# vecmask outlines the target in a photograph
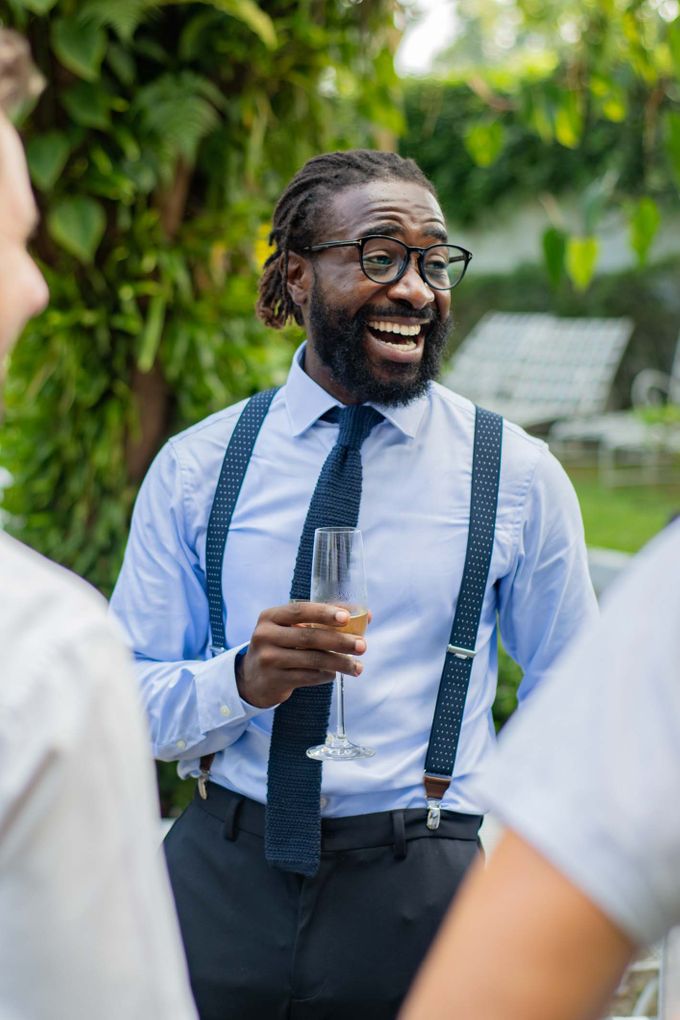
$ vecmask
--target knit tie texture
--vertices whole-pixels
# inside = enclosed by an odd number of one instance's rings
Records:
[[[311,876],[319,869],[321,837],[320,800],[322,763],[306,758],[306,748],[324,742],[328,726],[332,684],[298,688],[275,710],[269,758],[265,845],[266,860],[281,869]],[[362,485],[361,445],[372,429],[384,416],[367,405],[351,405],[338,411],[339,435],[322,468],[311,500],[300,540],[290,594],[290,599],[305,600],[310,599],[310,590],[314,533],[318,527],[357,527]],[[330,412],[324,417],[334,419],[335,415]]]

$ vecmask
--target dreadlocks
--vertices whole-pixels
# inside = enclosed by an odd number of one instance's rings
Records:
[[[327,206],[338,191],[374,180],[404,180],[422,185],[434,194],[433,186],[413,160],[405,159],[394,153],[374,150],[352,150],[324,154],[311,158],[297,173],[280,198],[275,209],[269,243],[275,249],[266,261],[259,287],[259,297],[256,308],[257,314],[269,326],[281,329],[291,317],[300,325],[302,320],[299,308],[292,301],[287,286],[288,254],[290,250],[297,251],[315,241],[321,219],[320,211]]]

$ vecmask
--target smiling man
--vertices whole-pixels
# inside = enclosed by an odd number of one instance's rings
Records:
[[[434,383],[450,326],[451,292],[464,276],[471,254],[451,241],[433,188],[414,162],[390,153],[362,150],[316,156],[297,173],[277,204],[257,311],[266,324],[278,329],[291,319],[305,326],[307,340],[295,354],[285,387],[219,412],[168,442],[140,490],[125,561],[112,603],[134,649],[156,756],[178,761],[180,775],[199,777],[196,797],[168,835],[166,850],[199,1013],[203,1019],[392,1018],[464,872],[476,856],[483,804],[472,793],[470,779],[494,747],[492,708],[496,687],[498,619],[505,645],[525,670],[522,699],[546,678],[559,654],[594,610],[578,506],[570,483],[544,444],[504,422],[496,525],[486,483],[493,444],[482,433],[475,479],[482,496],[472,520],[491,520],[488,577],[477,575],[477,544],[468,545],[476,413],[471,402]],[[358,524],[364,535],[372,622],[367,639],[344,632],[346,609],[309,602],[310,541],[314,526]],[[480,619],[451,785],[425,789],[424,772],[438,691],[452,659],[472,661],[473,649],[449,646],[460,589],[467,557],[472,562]],[[305,748],[324,739],[335,670],[346,675],[347,729],[376,756],[321,764],[305,757]]]

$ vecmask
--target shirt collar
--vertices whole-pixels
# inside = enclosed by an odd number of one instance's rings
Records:
[[[333,406],[343,406],[329,393],[307,375],[302,366],[305,342],[295,352],[285,387],[285,399],[293,436],[300,435]],[[428,393],[404,405],[390,406],[369,402],[393,425],[410,438],[415,438],[429,401]]]

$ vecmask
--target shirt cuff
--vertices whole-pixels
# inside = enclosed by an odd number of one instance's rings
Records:
[[[235,671],[237,658],[248,649],[248,642],[223,652],[197,666],[194,674],[199,726],[202,733],[207,734],[226,725],[231,726],[239,723],[242,730],[249,720],[271,710],[259,708],[248,703],[241,698],[237,687]]]

